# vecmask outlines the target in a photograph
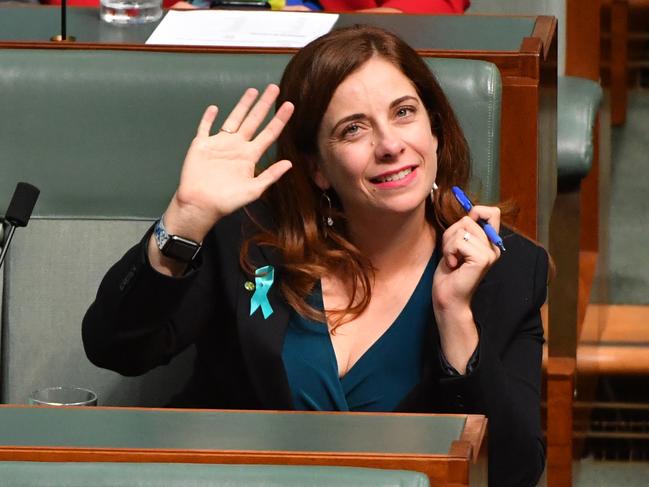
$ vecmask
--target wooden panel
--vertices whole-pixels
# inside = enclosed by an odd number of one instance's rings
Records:
[[[599,81],[600,73],[600,8],[601,0],[567,0],[566,5],[566,75],[583,77],[595,81]]]
[[[591,304],[587,309],[581,338],[581,342],[624,342],[639,345],[643,344],[648,347],[647,354],[649,359],[649,306],[635,305],[625,305]]]
[[[575,360],[568,358],[550,358],[548,363],[547,376],[547,442],[548,446],[547,469],[548,486],[556,487],[572,486],[572,444],[573,418],[572,413],[575,366]]]
[[[506,222],[533,239],[537,239],[538,191],[538,173],[537,169],[538,153],[538,133],[539,129],[538,118],[539,112],[538,81],[526,78],[507,78],[503,86],[503,104],[501,116],[501,155],[500,178],[501,200],[514,202],[518,212],[514,219]]]
[[[286,442],[279,438],[277,448],[236,450],[226,448],[232,444],[227,441],[224,447],[208,448],[147,447],[159,443],[163,431],[158,428],[145,428],[138,433],[138,445],[144,443],[144,447],[117,447],[114,436],[132,435],[132,431],[114,431],[120,428],[125,428],[135,419],[143,420],[153,415],[181,414],[183,419],[187,419],[187,431],[175,423],[173,432],[185,441],[196,433],[191,419],[198,414],[210,414],[209,423],[218,430],[219,422],[228,421],[228,414],[241,415],[242,411],[215,411],[127,408],[90,408],[105,415],[127,416],[126,420],[111,422],[111,428],[102,434],[93,436],[92,444],[81,443],[76,446],[52,445],[52,432],[48,432],[48,422],[29,438],[40,446],[1,444],[0,449],[0,461],[58,461],[147,462],[166,462],[244,464],[318,465],[350,466],[421,471],[428,476],[433,486],[468,486],[471,467],[478,462],[486,430],[486,417],[479,415],[438,415],[442,418],[465,419],[464,427],[457,440],[452,442],[448,454],[393,453],[341,450],[335,451],[285,450]],[[262,421],[270,432],[277,428],[277,419],[295,415],[316,421],[328,417],[349,418],[352,422],[358,414],[303,412],[246,412],[256,421]],[[61,408],[1,405],[0,411],[30,411],[31,415],[56,411],[61,412]],[[415,419],[419,417],[433,423],[436,415],[382,414],[370,414],[374,421],[381,421],[381,415],[396,420],[400,417]],[[66,414],[56,414],[61,420],[72,421],[76,412],[91,412],[84,408],[68,407]],[[482,483],[472,481],[470,485],[486,485],[486,469]],[[52,425],[52,431],[58,431],[60,425]],[[266,444],[268,437],[264,437],[260,444]]]

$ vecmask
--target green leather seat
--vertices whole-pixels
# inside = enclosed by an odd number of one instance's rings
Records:
[[[160,406],[166,404],[172,394],[179,390],[189,374],[193,351],[189,349],[168,367],[161,367],[140,378],[126,378],[91,365],[85,357],[80,336],[80,322],[105,272],[164,210],[176,186],[183,158],[205,106],[219,103],[222,115],[216,123],[217,128],[247,86],[261,87],[279,80],[289,55],[163,53],[124,51],[0,49],[0,209],[5,208],[17,181],[27,181],[42,189],[29,227],[17,231],[6,262],[2,324],[1,402],[24,403],[32,390],[53,385],[77,385],[97,391],[100,405]],[[500,131],[500,75],[495,65],[479,61],[448,59],[427,59],[455,108],[472,150],[474,175],[472,188],[485,202],[498,200],[498,163]]]
[[[100,463],[86,462],[82,463],[26,462],[0,462],[0,477],[2,485],[18,487],[199,487],[429,487],[429,480],[424,474],[411,471],[340,467],[196,464],[124,463]]]

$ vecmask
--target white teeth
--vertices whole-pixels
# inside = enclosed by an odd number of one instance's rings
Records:
[[[393,174],[384,177],[380,177],[374,178],[379,182],[388,182],[397,181],[402,179],[412,172],[413,168],[408,168]]]

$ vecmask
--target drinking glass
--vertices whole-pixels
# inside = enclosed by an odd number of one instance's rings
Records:
[[[162,6],[162,0],[101,0],[100,5],[100,18],[105,22],[113,24],[129,25],[136,24],[142,24],[156,21],[160,19],[163,13]]]
[[[68,406],[97,406],[97,394],[91,390],[78,387],[58,386],[36,390],[30,396],[28,402],[33,405]]]

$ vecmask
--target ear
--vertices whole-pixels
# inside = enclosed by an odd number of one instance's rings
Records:
[[[324,191],[332,187],[328,179],[323,170],[323,165],[319,158],[315,157],[314,158],[310,158],[309,163],[310,165],[312,178],[317,187]]]

